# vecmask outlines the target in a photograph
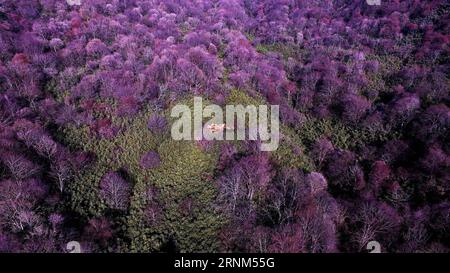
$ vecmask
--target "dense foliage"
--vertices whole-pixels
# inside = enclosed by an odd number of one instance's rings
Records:
[[[363,0],[133,0],[6,0],[0,2],[0,252],[65,252],[67,241],[79,241],[84,252],[365,252],[367,243],[376,239],[386,252],[448,252],[450,245],[450,155],[449,2],[442,0],[405,0],[381,1],[381,6],[369,5]],[[170,135],[170,108],[179,102],[192,103],[192,96],[202,96],[206,104],[280,104],[281,137],[279,150],[261,153],[258,141],[174,141]]]

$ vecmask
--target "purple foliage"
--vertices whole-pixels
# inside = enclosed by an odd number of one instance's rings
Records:
[[[130,184],[126,181],[116,172],[109,172],[101,179],[100,186],[100,193],[103,198],[109,207],[113,209],[124,210],[128,208],[130,200],[131,188]]]
[[[149,151],[142,156],[140,161],[140,165],[142,168],[149,169],[158,167],[161,163],[161,161],[160,157],[158,153],[154,151]]]
[[[153,115],[149,118],[147,126],[149,130],[154,133],[160,133],[164,132],[167,128],[167,121],[165,117],[160,115]]]
[[[242,158],[219,179],[219,200],[223,203],[224,209],[239,219],[244,219],[254,210],[255,200],[259,194],[263,193],[271,178],[271,167],[267,155],[263,154],[259,154],[257,155],[252,155]]]
[[[368,241],[377,239],[388,252],[448,252],[450,153],[449,63],[450,23],[448,2],[442,0],[424,1],[383,1],[381,6],[369,6],[366,1],[214,0],[93,0],[71,1],[41,0],[3,0],[0,9],[0,252],[62,252],[66,241],[79,237],[85,250],[94,252],[121,251],[113,242],[119,242],[126,250],[135,248],[128,241],[147,239],[142,245],[159,248],[165,238],[180,235],[173,222],[203,230],[185,219],[189,216],[203,222],[202,212],[210,205],[225,221],[218,234],[219,245],[216,250],[246,252],[364,252]],[[155,174],[165,159],[153,150],[142,154],[138,162],[127,162],[122,166],[101,166],[107,173],[94,184],[73,183],[104,155],[94,154],[76,139],[66,139],[65,129],[88,130],[89,136],[103,144],[116,144],[131,123],[145,111],[152,111],[146,125],[157,141],[164,141],[170,126],[167,112],[180,100],[197,96],[224,106],[234,91],[280,107],[282,141],[278,152],[261,153],[257,141],[233,142],[198,141],[199,152],[216,159],[204,182],[214,181],[216,200],[206,200],[190,182],[182,196],[163,182],[149,188]],[[73,211],[81,192],[99,192],[99,202],[90,200],[84,209]],[[134,171],[142,171],[149,175],[142,179]],[[140,231],[132,230],[138,217]],[[127,152],[134,151],[134,147],[119,147]],[[131,200],[133,182],[138,188]],[[173,208],[179,215],[165,214]],[[176,204],[165,202],[175,196]],[[126,121],[119,128],[117,121]]]

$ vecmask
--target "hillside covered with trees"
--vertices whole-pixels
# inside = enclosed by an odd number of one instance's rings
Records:
[[[450,245],[450,81],[449,76],[450,4],[444,0],[382,0],[380,5],[370,5],[364,0],[2,0],[0,4],[0,252],[67,252],[66,245],[69,241],[79,241],[84,252],[367,252],[367,242],[379,241],[383,252],[448,252]],[[260,141],[177,141],[172,139],[170,110],[178,103],[191,103],[194,96],[201,96],[206,104],[280,105],[280,141],[278,150],[267,152],[259,150]]]

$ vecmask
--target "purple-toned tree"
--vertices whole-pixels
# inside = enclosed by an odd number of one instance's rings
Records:
[[[140,161],[140,165],[142,168],[149,169],[158,167],[161,163],[161,161],[160,157],[158,153],[154,151],[149,151],[142,156]]]
[[[110,208],[120,210],[126,210],[129,206],[131,190],[131,185],[116,172],[109,172],[102,177],[100,184],[100,194],[103,199]]]

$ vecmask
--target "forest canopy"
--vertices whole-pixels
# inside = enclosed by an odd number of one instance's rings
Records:
[[[364,0],[49,0],[5,0],[0,3],[0,252],[67,252],[66,246],[69,241],[80,241],[82,252],[366,252],[369,241],[379,241],[382,252],[448,252],[450,245],[450,155],[449,2],[442,0],[381,1],[381,5],[370,5]],[[194,96],[202,97],[206,104],[229,105],[280,105],[280,145],[276,151],[261,151],[259,141],[175,141],[170,135],[172,107],[179,103],[189,104]]]

